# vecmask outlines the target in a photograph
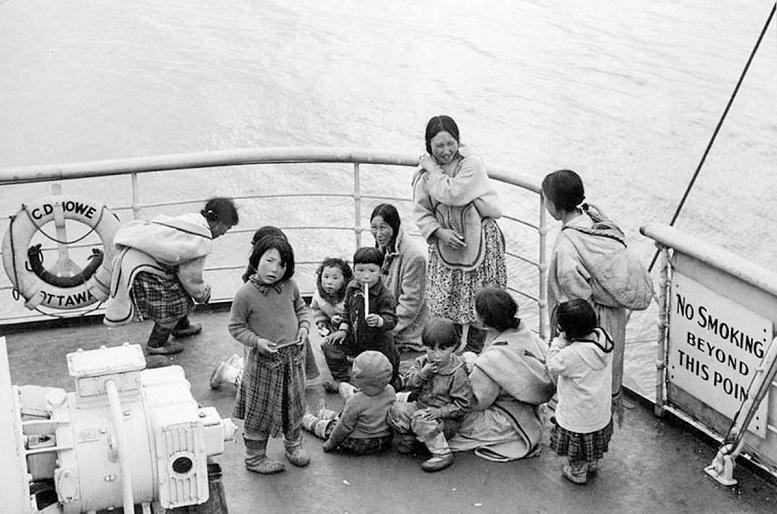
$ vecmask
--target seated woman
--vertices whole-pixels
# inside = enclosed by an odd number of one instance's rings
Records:
[[[534,455],[538,444],[541,440],[543,427],[537,407],[551,398],[555,391],[555,386],[545,367],[545,357],[548,351],[547,345],[516,317],[519,308],[509,293],[499,288],[487,287],[476,296],[475,305],[479,320],[487,331],[485,349],[477,356],[468,352],[464,354],[465,360],[473,360],[469,376],[475,400],[469,412],[461,422],[457,435],[448,444],[453,451],[475,450],[475,454],[488,460],[506,462]]]
[[[381,270],[384,277],[384,284],[395,297],[398,322],[394,330],[395,343],[398,351],[422,351],[421,333],[429,315],[426,300],[426,272],[427,262],[425,249],[403,233],[397,208],[389,204],[380,204],[371,212],[370,221],[371,231],[378,247],[384,256],[384,260]]]

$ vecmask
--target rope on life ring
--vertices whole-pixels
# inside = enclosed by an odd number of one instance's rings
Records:
[[[111,278],[113,257],[115,253],[113,238],[120,224],[116,215],[101,203],[78,196],[63,195],[42,198],[23,206],[16,215],[11,217],[11,222],[2,244],[3,262],[6,273],[14,286],[14,295],[21,295],[25,300],[25,306],[29,309],[35,309],[39,306],[62,310],[78,309],[108,298]],[[81,241],[93,232],[101,238],[102,249],[93,249],[87,267],[68,276],[59,276],[46,270],[43,264],[41,245],[30,246],[31,238],[39,231],[50,240],[65,246]],[[62,241],[41,230],[45,225],[54,220],[56,215],[59,220],[72,220],[87,225],[90,229],[86,234],[72,241]]]
[[[63,288],[71,288],[86,283],[94,274],[101,265],[104,259],[104,253],[99,248],[92,248],[92,255],[88,257],[89,263],[82,271],[72,276],[64,277],[58,276],[51,273],[43,267],[42,245],[38,244],[30,247],[27,252],[28,258],[32,272],[48,284]]]

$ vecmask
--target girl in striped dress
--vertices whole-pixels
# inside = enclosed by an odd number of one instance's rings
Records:
[[[596,473],[599,461],[607,450],[613,431],[610,395],[612,376],[612,353],[614,344],[607,332],[598,327],[597,317],[593,308],[586,300],[577,299],[559,304],[556,313],[559,336],[553,339],[546,358],[548,372],[557,379],[558,404],[555,411],[554,426],[551,433],[551,447],[560,455],[568,456],[568,463],[562,467],[562,476],[573,483],[584,484]]]
[[[308,337],[310,323],[308,309],[292,276],[294,272],[294,252],[285,237],[269,236],[260,239],[254,247],[248,263],[257,270],[235,295],[230,314],[229,331],[234,338],[249,349],[232,416],[244,420],[245,465],[248,470],[263,474],[277,473],[285,469],[283,463],[268,458],[266,454],[268,439],[282,434],[284,438],[285,456],[294,466],[303,467],[309,464],[309,456],[302,446],[301,422],[304,411],[304,375],[303,366],[304,344]]]

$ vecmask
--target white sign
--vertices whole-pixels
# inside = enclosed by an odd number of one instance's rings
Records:
[[[749,387],[772,338],[772,324],[769,320],[714,292],[697,282],[679,273],[674,273],[670,305],[670,331],[668,357],[668,375],[670,381],[727,417],[733,420],[742,403],[747,399]],[[761,403],[748,429],[764,439],[766,435],[768,393]]]

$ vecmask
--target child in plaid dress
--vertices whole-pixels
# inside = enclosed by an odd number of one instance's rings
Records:
[[[301,421],[304,411],[304,382],[303,359],[304,344],[308,337],[310,323],[307,307],[292,276],[294,272],[294,258],[293,251],[286,238],[275,236],[261,238],[255,245],[249,260],[256,271],[236,294],[232,305],[228,329],[232,336],[249,349],[232,416],[244,420],[245,463],[248,470],[263,474],[277,473],[285,469],[283,463],[267,458],[266,451],[268,439],[283,434],[286,458],[295,466],[303,467],[309,464],[309,456],[302,446]]]
[[[560,455],[568,455],[568,463],[562,467],[562,476],[573,483],[584,484],[597,472],[599,460],[607,450],[613,431],[611,408],[612,353],[614,346],[612,339],[603,329],[599,328],[595,311],[587,301],[579,299],[562,303],[557,307],[556,316],[559,334],[552,342],[547,357],[547,369],[557,380],[558,404],[555,411],[554,427],[551,434],[551,447]]]

